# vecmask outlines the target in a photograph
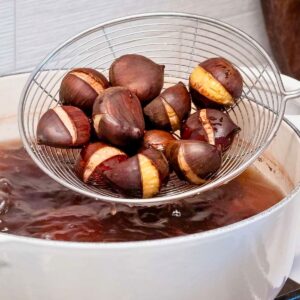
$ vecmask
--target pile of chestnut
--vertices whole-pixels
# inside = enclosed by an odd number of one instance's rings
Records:
[[[79,68],[69,71],[63,79],[60,88],[60,105],[47,111],[40,119],[37,128],[37,142],[42,145],[63,148],[83,148],[74,167],[75,172],[84,183],[97,185],[108,184],[117,191],[128,196],[148,198],[158,194],[163,184],[167,182],[172,169],[180,179],[196,185],[202,184],[221,167],[222,155],[230,146],[235,136],[240,129],[223,110],[226,106],[232,106],[242,93],[243,82],[240,73],[228,60],[219,57],[208,59],[194,68],[189,78],[189,89],[181,82],[167,88],[162,92],[164,81],[164,67],[143,56],[135,54],[129,54],[120,57],[114,61],[109,70],[109,81],[98,71],[88,68]],[[192,100],[198,110],[190,115]],[[173,132],[180,130],[181,139],[175,138]]]

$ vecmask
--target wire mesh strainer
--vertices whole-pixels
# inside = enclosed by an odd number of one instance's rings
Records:
[[[132,16],[115,20],[101,24],[70,39],[51,53],[32,73],[23,91],[19,111],[19,124],[21,136],[26,149],[37,165],[56,181],[77,192],[102,200],[140,204],[160,203],[177,199],[184,199],[225,183],[237,176],[254,161],[269,144],[278,129],[284,113],[286,100],[300,95],[300,91],[285,92],[278,70],[268,55],[258,43],[241,31],[221,22],[201,16],[177,13],[156,13]],[[79,180],[73,171],[73,165],[80,150],[66,150],[37,145],[36,140],[36,130],[38,122],[43,113],[59,104],[59,89],[62,78],[71,69],[77,67],[92,67],[107,75],[109,67],[115,58],[128,53],[136,53],[144,55],[165,66],[165,88],[180,81],[188,85],[188,77],[194,67],[200,62],[211,57],[222,56],[232,62],[241,72],[244,82],[243,94],[234,107],[227,110],[231,118],[242,129],[235,139],[234,143],[224,157],[221,169],[212,179],[202,186],[196,186],[185,183],[172,174],[169,182],[157,197],[149,199],[128,199],[109,189],[85,184]]]

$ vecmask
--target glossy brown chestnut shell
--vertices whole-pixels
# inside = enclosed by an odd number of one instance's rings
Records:
[[[83,148],[76,162],[75,167],[75,171],[77,175],[82,181],[86,183],[99,184],[103,183],[103,172],[110,170],[120,163],[128,158],[126,154],[120,150],[116,148],[100,142],[98,142],[89,144]]]
[[[226,106],[234,104],[235,100],[241,96],[243,87],[243,81],[240,73],[227,59],[220,57],[211,58],[199,64],[192,72],[189,79],[189,86],[193,102],[197,107],[202,108],[210,107],[211,108],[218,108],[224,105]]]
[[[124,147],[129,145],[142,139],[144,134],[145,124],[141,105],[139,100],[136,95],[126,88],[122,87],[112,87],[105,90],[96,100],[93,109],[93,124],[96,132],[99,139],[107,141],[116,146]]]
[[[220,148],[223,152],[227,150],[231,145],[233,141],[235,136],[241,129],[233,122],[228,114],[214,109],[201,109],[196,112],[189,117],[183,125],[181,129],[181,139],[197,140],[207,142]]]
[[[214,109],[223,110],[224,109],[224,105],[214,102],[202,95],[196,90],[192,88],[189,86],[190,93],[192,100],[192,101],[196,107],[197,108],[199,109],[204,108],[210,108]]]
[[[192,140],[180,140],[169,143],[166,149],[166,156],[171,166],[174,170],[179,178],[187,181],[193,184],[199,185],[205,183],[206,180],[220,168],[222,160],[221,153],[216,147],[205,142],[198,141]]]
[[[46,145],[55,147],[64,148],[79,147],[89,142],[91,130],[90,123],[86,115],[79,108],[71,106],[59,106],[48,110],[41,118],[38,123],[37,130],[37,140],[38,144]]]
[[[187,117],[190,112],[191,108],[191,99],[187,89],[183,83],[179,81],[179,83],[175,85],[168,88],[152,101],[144,108],[144,113],[148,120],[152,123],[154,127],[167,130],[174,131],[178,130],[180,127],[182,119],[183,120]]]
[[[170,133],[166,131],[160,130],[150,130],[145,132],[143,142],[143,147],[148,148],[153,148],[160,151],[164,152],[167,145],[170,141],[172,141],[176,140],[174,136]]]
[[[109,83],[105,76],[99,72],[93,69],[89,68],[78,68],[72,70],[66,74],[62,81],[59,94],[60,96],[60,101],[65,105],[72,105],[80,108],[88,114],[91,114],[93,105],[95,100],[99,94],[109,87]]]
[[[143,149],[138,153],[144,155],[150,159],[156,167],[158,169],[160,178],[160,182],[163,183],[167,181],[169,177],[169,165],[167,160],[164,154],[157,150],[152,148],[147,148],[149,149]]]
[[[158,194],[164,181],[168,178],[169,173],[168,162],[160,151],[153,149],[146,149],[136,155],[121,163],[111,170],[104,172],[104,175],[116,190],[129,196],[147,198],[153,197]]]
[[[164,80],[164,65],[160,65],[145,57],[141,55],[135,54],[128,54],[120,57],[115,60],[111,66],[109,72],[109,79],[112,86],[121,86],[126,87],[130,90],[137,95],[142,104],[146,103],[158,96],[163,86]]]

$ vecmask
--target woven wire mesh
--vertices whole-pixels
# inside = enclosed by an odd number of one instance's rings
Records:
[[[203,17],[183,14],[166,14],[162,13],[134,16],[113,21],[93,28],[71,39],[50,54],[33,72],[23,92],[20,107],[20,130],[25,147],[36,163],[55,180],[76,191],[103,200],[141,204],[156,203],[185,198],[225,183],[241,173],[250,163],[254,161],[271,140],[278,127],[284,111],[284,105],[281,80],[278,71],[266,53],[256,42],[240,31],[220,22]],[[200,62],[211,57],[223,56],[233,63],[242,75],[244,84],[242,96],[235,105],[226,111],[232,119],[241,129],[232,146],[224,155],[221,169],[212,179],[202,186],[191,185],[179,180],[175,174],[171,175],[169,183],[163,187],[159,195],[151,199],[128,199],[110,189],[103,186],[94,186],[85,184],[78,179],[73,170],[74,162],[79,154],[79,150],[73,149],[64,150],[36,144],[36,130],[39,119],[47,110],[60,104],[59,91],[61,80],[70,69],[78,67],[89,67],[97,69],[107,76],[109,67],[116,57],[129,53],[142,54],[165,66],[165,79],[164,88],[181,81],[187,85],[189,76],[193,68]]]

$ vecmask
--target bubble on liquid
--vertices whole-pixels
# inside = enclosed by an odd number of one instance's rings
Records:
[[[12,185],[8,179],[3,177],[0,177],[0,192],[7,194],[11,194],[13,189]]]
[[[47,234],[43,234],[42,233],[41,238],[48,240],[52,240],[53,239],[51,234],[49,233],[45,233]]]
[[[8,211],[9,205],[9,200],[8,196],[2,195],[1,196],[1,191],[0,194],[0,215],[3,214],[4,214]]]
[[[117,211],[116,205],[114,204],[112,204],[111,209],[110,211],[112,216],[116,215]]]
[[[13,188],[12,189],[12,185],[8,179],[3,177],[0,177],[0,215],[6,213],[9,207],[9,196],[12,192]]]
[[[181,217],[181,212],[177,209],[176,209],[172,211],[172,217]]]
[[[69,224],[67,224],[67,228],[71,229],[75,228],[75,225],[71,223]]]

